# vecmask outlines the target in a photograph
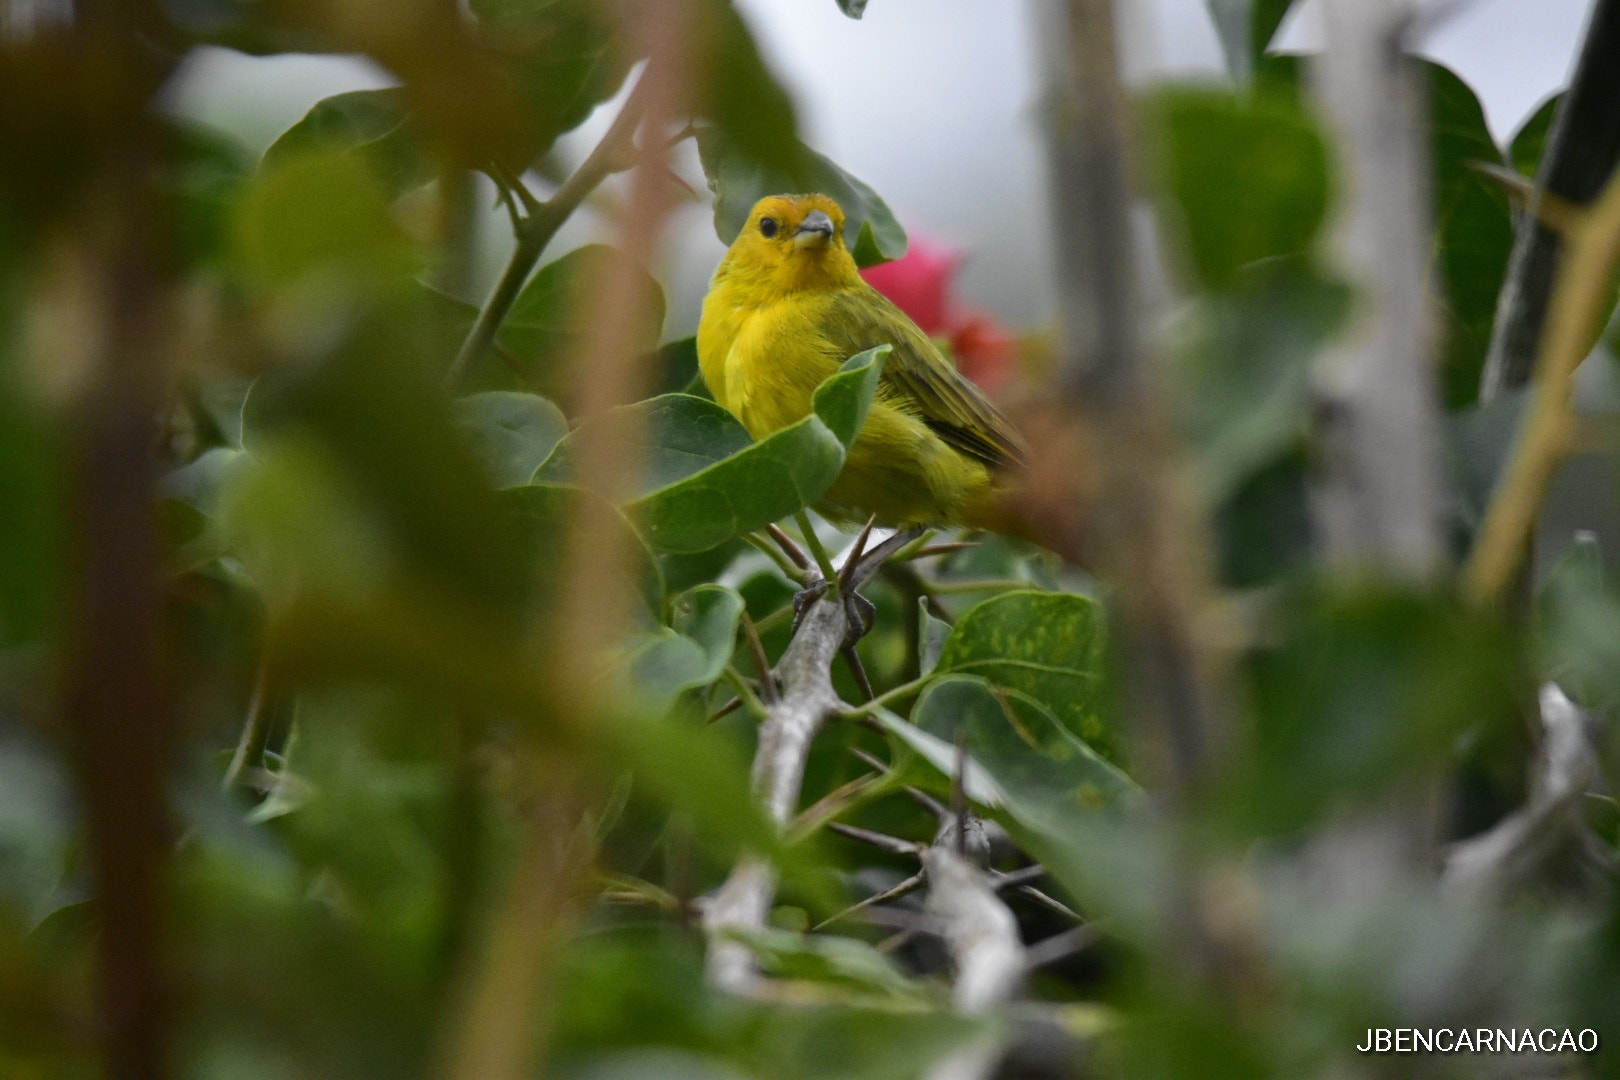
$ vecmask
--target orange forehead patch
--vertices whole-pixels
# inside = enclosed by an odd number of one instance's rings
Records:
[[[835,200],[825,195],[814,193],[810,194],[788,194],[768,196],[758,201],[751,212],[750,221],[756,222],[763,216],[773,216],[790,228],[798,225],[811,211],[819,209],[833,221],[835,226],[841,228],[844,223],[844,212]]]

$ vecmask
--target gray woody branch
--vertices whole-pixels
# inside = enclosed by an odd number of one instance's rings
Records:
[[[786,827],[797,807],[810,745],[825,722],[847,708],[832,686],[831,666],[846,638],[848,622],[841,594],[824,596],[809,608],[775,671],[781,689],[778,699],[767,707],[767,718],[760,729],[752,776],[754,794],[778,827]],[[763,929],[774,895],[777,874],[768,862],[754,855],[744,855],[723,885],[703,902],[702,922],[709,940],[708,979],[717,988],[743,994],[756,988],[759,977],[750,948],[736,938],[736,933]],[[854,590],[871,577],[886,558],[912,539],[912,533],[898,532],[864,556],[848,578],[847,589]]]

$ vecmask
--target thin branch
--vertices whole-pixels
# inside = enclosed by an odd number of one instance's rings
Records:
[[[1580,228],[1572,235],[1553,293],[1549,323],[1537,364],[1538,378],[1528,416],[1523,423],[1514,453],[1490,506],[1464,572],[1463,591],[1477,602],[1488,602],[1499,596],[1517,570],[1552,473],[1568,452],[1574,440],[1573,380],[1575,371],[1590,350],[1599,315],[1610,298],[1612,276],[1620,256],[1620,178],[1612,179]]]
[[[846,644],[840,648],[840,655],[855,681],[864,701],[869,704],[874,701],[876,697],[872,684],[854,644]]]
[[[748,612],[744,610],[740,617],[740,622],[758,673],[761,698],[766,706],[778,703],[778,695],[771,667],[759,634]]]
[[[807,836],[845,810],[883,778],[882,773],[867,773],[845,783],[827,794],[797,816],[787,834],[790,842]]]
[[[651,90],[658,81],[646,70],[602,138],[588,156],[547,201],[529,209],[516,233],[516,245],[502,274],[445,375],[445,385],[453,389],[490,347],[528,278],[553,237],[583,201],[608,175],[631,165],[630,151],[636,131],[648,108]],[[520,178],[510,190],[529,195]]]
[[[804,542],[814,559],[821,576],[831,590],[835,591],[840,581],[840,576],[836,573],[829,555],[813,527],[806,512],[801,510],[795,514],[795,519],[801,531]]]

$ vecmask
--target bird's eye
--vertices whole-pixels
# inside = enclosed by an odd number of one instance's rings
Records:
[[[760,220],[759,227],[760,233],[767,238],[774,237],[778,232],[779,227],[777,221],[771,217],[765,217]]]

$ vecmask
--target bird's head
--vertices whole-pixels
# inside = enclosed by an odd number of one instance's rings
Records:
[[[822,194],[768,196],[756,203],[721,267],[722,274],[745,274],[759,287],[788,292],[818,288],[847,286],[860,280],[853,258],[843,243],[844,213],[836,201]]]

